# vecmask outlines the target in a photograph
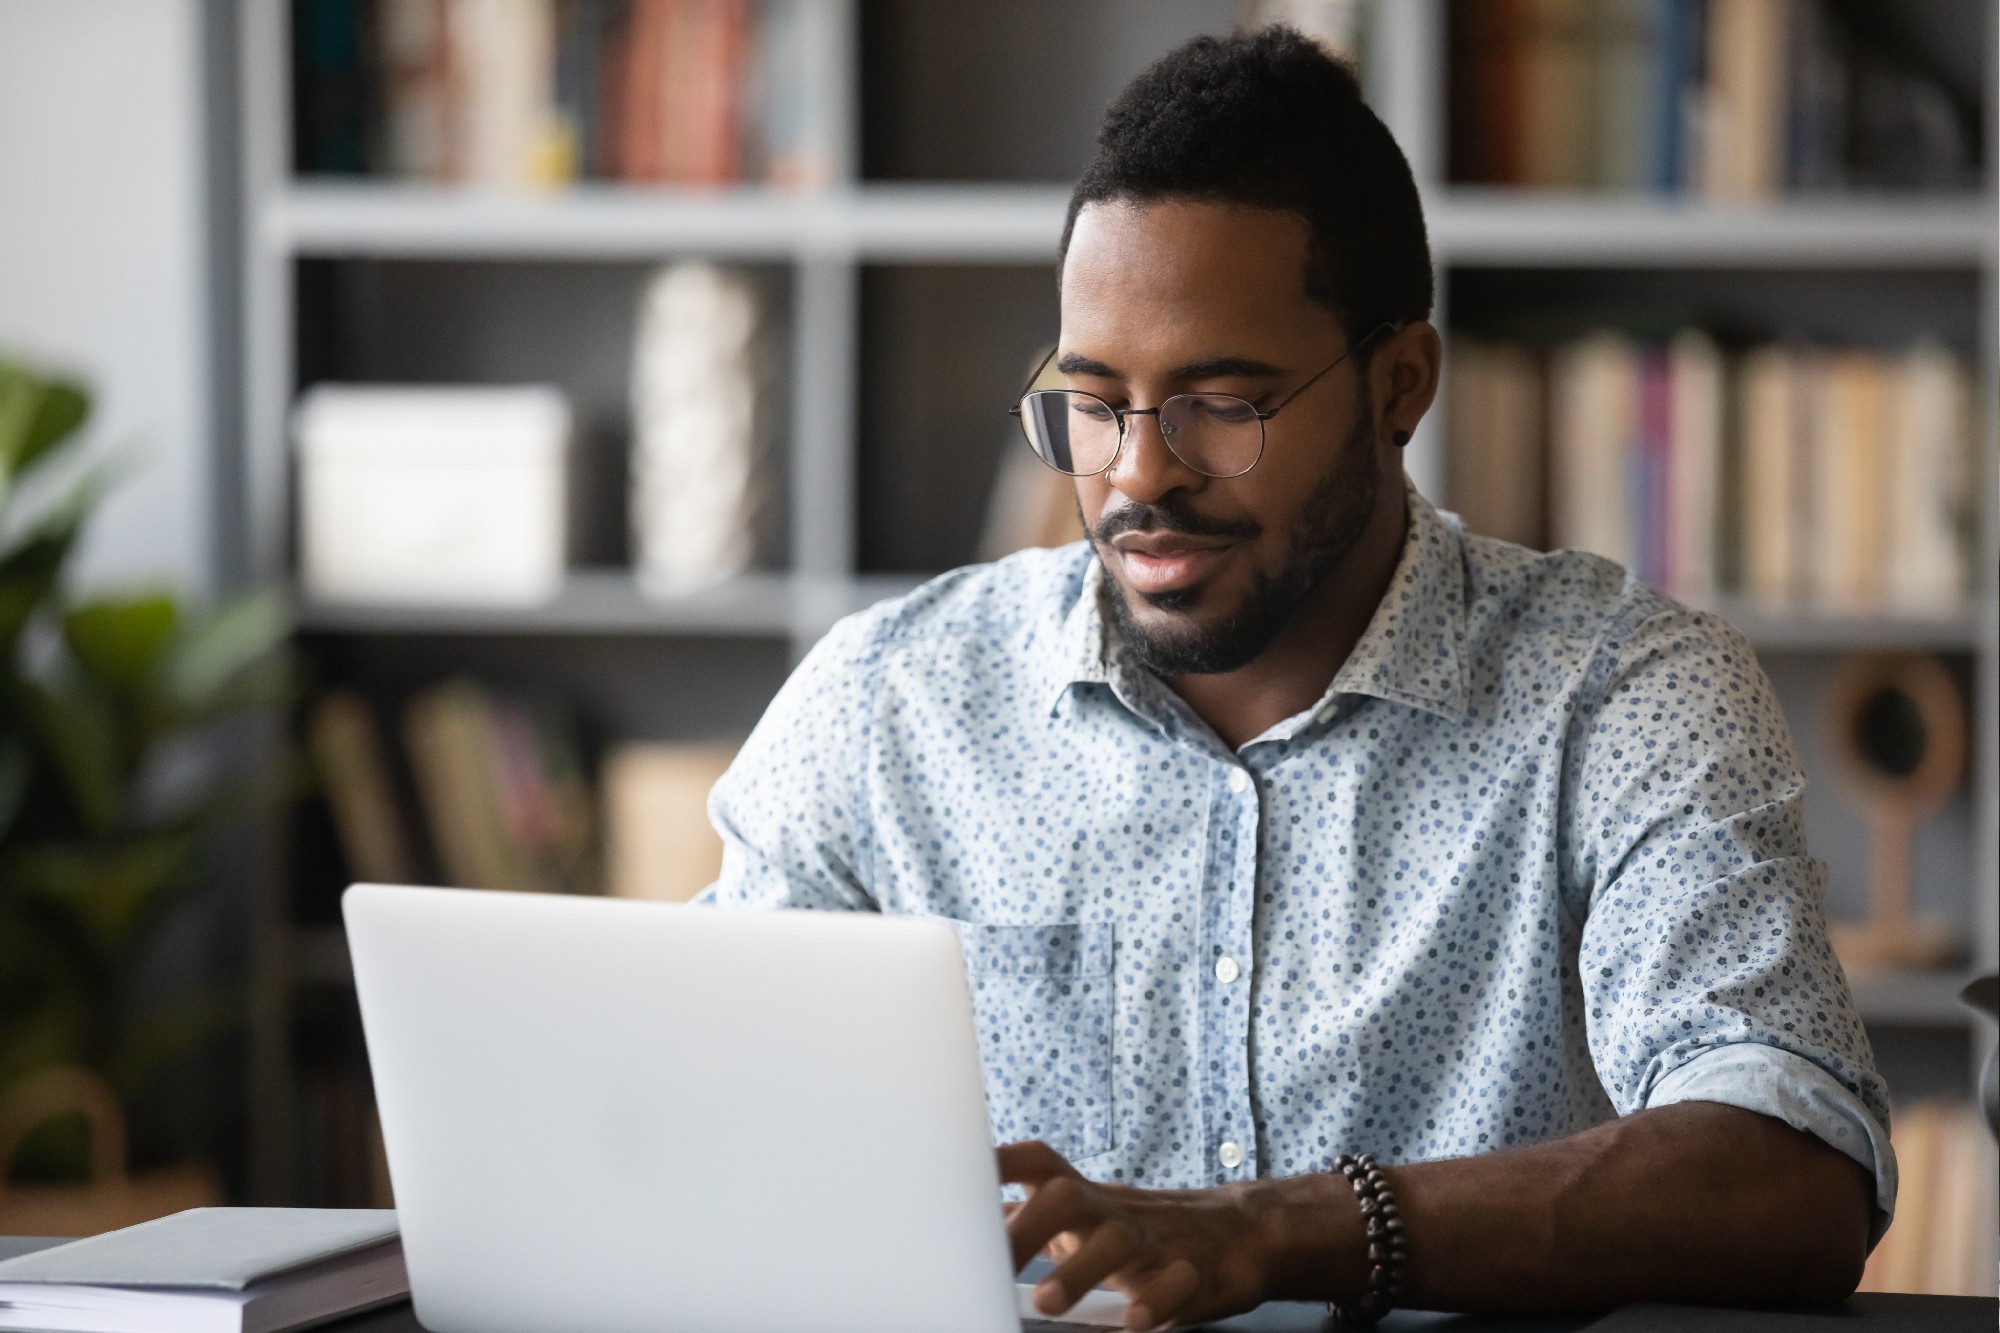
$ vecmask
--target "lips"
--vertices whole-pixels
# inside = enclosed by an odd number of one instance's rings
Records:
[[[1143,595],[1158,595],[1188,588],[1207,578],[1228,554],[1232,543],[1194,537],[1181,533],[1156,531],[1123,533],[1111,543],[1118,554],[1128,581],[1133,590]]]

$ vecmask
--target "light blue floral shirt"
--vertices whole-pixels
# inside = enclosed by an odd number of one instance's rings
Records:
[[[1124,649],[1099,609],[1102,569],[1084,543],[956,571],[841,623],[812,651],[778,696],[710,800],[726,858],[707,900],[730,906],[852,909],[938,916],[956,923],[968,962],[995,1140],[1044,1139],[1093,1178],[1163,1188],[1326,1170],[1338,1152],[1368,1150],[1390,1163],[1456,1157],[1554,1138],[1638,1109],[1693,1099],[1729,1103],[1775,1116],[1832,1144],[1875,1173],[1882,1228],[1895,1199],[1885,1089],[1826,936],[1823,865],[1808,857],[1802,833],[1803,778],[1777,704],[1748,644],[1720,620],[1670,602],[1602,559],[1572,552],[1541,554],[1467,533],[1413,492],[1400,567],[1365,633],[1319,702],[1233,751]]]

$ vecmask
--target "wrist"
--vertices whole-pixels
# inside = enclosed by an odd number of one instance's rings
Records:
[[[1337,1173],[1320,1173],[1254,1183],[1258,1195],[1253,1212],[1253,1229],[1261,1254],[1266,1300],[1322,1301],[1351,1299],[1366,1287],[1368,1271],[1364,1225],[1348,1183]]]

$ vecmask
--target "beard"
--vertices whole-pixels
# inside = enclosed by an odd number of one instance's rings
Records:
[[[1381,484],[1368,405],[1364,402],[1330,469],[1306,499],[1276,571],[1255,570],[1252,585],[1235,608],[1207,625],[1189,619],[1172,628],[1149,629],[1136,620],[1124,589],[1114,577],[1105,579],[1101,589],[1113,626],[1144,667],[1159,677],[1229,673],[1248,665],[1269,646],[1303,602],[1356,546],[1373,515]],[[1109,538],[1126,531],[1175,531],[1193,535],[1253,539],[1263,531],[1256,522],[1209,519],[1194,513],[1178,490],[1152,505],[1126,504],[1105,517],[1094,529],[1084,524],[1102,563]],[[1148,605],[1180,618],[1199,602],[1205,584],[1157,595],[1142,595]]]

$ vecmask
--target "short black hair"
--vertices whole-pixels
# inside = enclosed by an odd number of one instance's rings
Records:
[[[1351,342],[1380,326],[1430,318],[1434,280],[1419,196],[1408,162],[1381,119],[1368,107],[1352,68],[1288,26],[1220,37],[1198,36],[1160,59],[1133,80],[1109,107],[1093,157],[1072,192],[1059,253],[1065,255],[1081,208],[1098,201],[1187,199],[1226,202],[1286,210],[1302,215],[1311,229],[1305,284],[1308,294],[1334,312]]]

